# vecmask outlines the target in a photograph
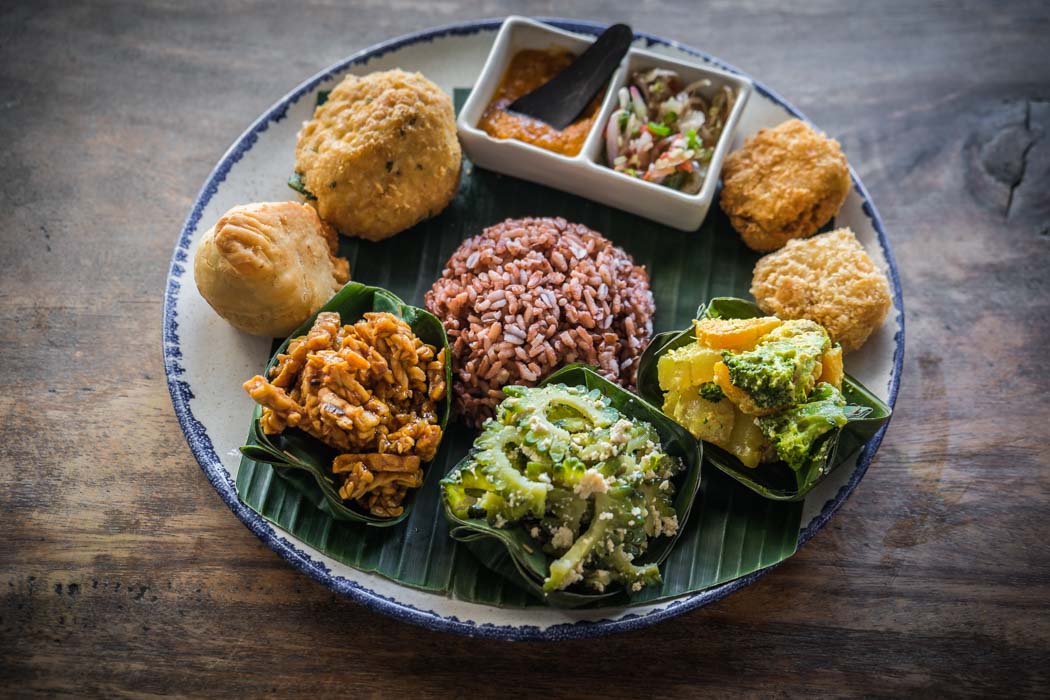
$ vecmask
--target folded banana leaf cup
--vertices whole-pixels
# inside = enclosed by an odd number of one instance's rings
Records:
[[[410,514],[416,490],[410,490],[403,503],[404,510],[400,515],[388,518],[377,517],[355,507],[340,497],[331,470],[332,461],[340,452],[304,432],[291,428],[277,435],[265,435],[260,424],[262,406],[255,406],[248,438],[241,451],[246,458],[273,465],[277,474],[289,482],[316,506],[338,520],[357,522],[376,527],[389,527],[401,522]],[[326,303],[324,307],[292,333],[273,354],[264,373],[265,377],[277,363],[277,355],[285,352],[291,340],[308,332],[321,312],[339,312],[343,324],[353,324],[370,312],[388,312],[404,320],[421,340],[445,351],[446,396],[438,405],[439,424],[444,432],[451,411],[451,355],[445,330],[439,319],[422,309],[406,304],[394,294],[381,288],[350,282]],[[429,464],[423,464],[424,473]]]
[[[758,494],[770,499],[784,501],[802,500],[812,489],[863,446],[891,417],[891,409],[855,379],[846,374],[843,379],[841,391],[851,409],[848,414],[849,420],[845,426],[828,432],[815,444],[808,462],[796,472],[783,461],[763,463],[754,468],[747,467],[738,458],[716,445],[704,442],[704,457],[712,465]],[[639,366],[638,393],[653,405],[664,406],[664,391],[660,388],[657,371],[658,360],[667,352],[696,342],[695,330],[691,327],[683,330],[662,333],[655,336],[642,355]],[[756,304],[747,300],[730,297],[718,297],[697,310],[697,319],[710,318],[742,319],[766,316]]]
[[[453,514],[447,501],[443,498],[444,512],[449,523],[451,536],[464,544],[486,566],[552,606],[574,608],[596,604],[630,603],[631,595],[621,587],[601,593],[562,591],[545,592],[542,586],[554,558],[542,551],[542,545],[519,524],[498,528],[483,518],[462,519]],[[560,384],[596,389],[611,401],[612,405],[628,417],[650,423],[656,430],[666,451],[682,460],[685,467],[672,481],[676,488],[674,504],[680,526],[674,536],[656,538],[638,562],[661,564],[668,557],[680,534],[684,531],[699,490],[701,480],[702,446],[685,429],[645,400],[597,374],[591,366],[574,364],[562,368],[546,377],[539,385]],[[471,462],[476,451],[472,451],[454,467],[452,472]]]

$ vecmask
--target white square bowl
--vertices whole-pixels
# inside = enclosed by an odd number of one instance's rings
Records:
[[[567,32],[527,18],[511,16],[503,23],[479,77],[458,118],[458,132],[466,155],[477,166],[553,187],[687,231],[698,230],[707,213],[715,194],[721,168],[730,146],[733,134],[752,89],[751,80],[707,66],[674,59],[632,47],[610,80],[595,122],[578,155],[570,158],[515,139],[496,139],[477,127],[513,56],[523,49],[566,49],[578,55],[594,41],[594,37]],[[604,151],[603,131],[609,117],[618,107],[617,90],[626,84],[633,71],[662,67],[679,72],[686,84],[705,78],[711,81],[711,93],[727,83],[735,89],[737,97],[708,167],[708,172],[698,193],[688,194],[617,172],[603,163]]]

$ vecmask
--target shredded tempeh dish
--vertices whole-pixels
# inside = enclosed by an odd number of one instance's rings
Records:
[[[264,407],[260,423],[265,434],[279,434],[287,428],[298,428],[343,453],[333,461],[332,473],[346,475],[339,492],[342,499],[355,501],[373,515],[386,518],[401,515],[407,490],[423,485],[421,464],[433,460],[442,436],[436,406],[446,395],[444,351],[421,341],[404,321],[389,313],[368,313],[354,325],[342,325],[338,312],[320,313],[307,335],[293,339],[270,373],[270,381],[258,374],[243,385],[253,399]]]

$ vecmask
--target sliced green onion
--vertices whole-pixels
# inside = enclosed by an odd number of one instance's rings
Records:
[[[649,130],[656,135],[662,137],[666,137],[671,133],[671,129],[667,126],[662,125],[654,122],[649,122],[648,125]]]
[[[686,132],[687,140],[687,147],[692,150],[699,152],[703,147],[702,143],[698,140],[696,130],[691,129]]]

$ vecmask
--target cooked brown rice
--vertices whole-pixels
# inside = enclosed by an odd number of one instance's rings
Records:
[[[606,238],[582,225],[555,218],[528,218],[504,221],[463,242],[448,261],[442,275],[426,295],[426,307],[444,322],[452,349],[456,409],[468,423],[478,425],[493,415],[495,406],[503,398],[502,387],[513,384],[534,385],[553,370],[572,361],[596,365],[605,377],[630,387],[636,382],[638,358],[651,336],[654,304],[646,271]]]

